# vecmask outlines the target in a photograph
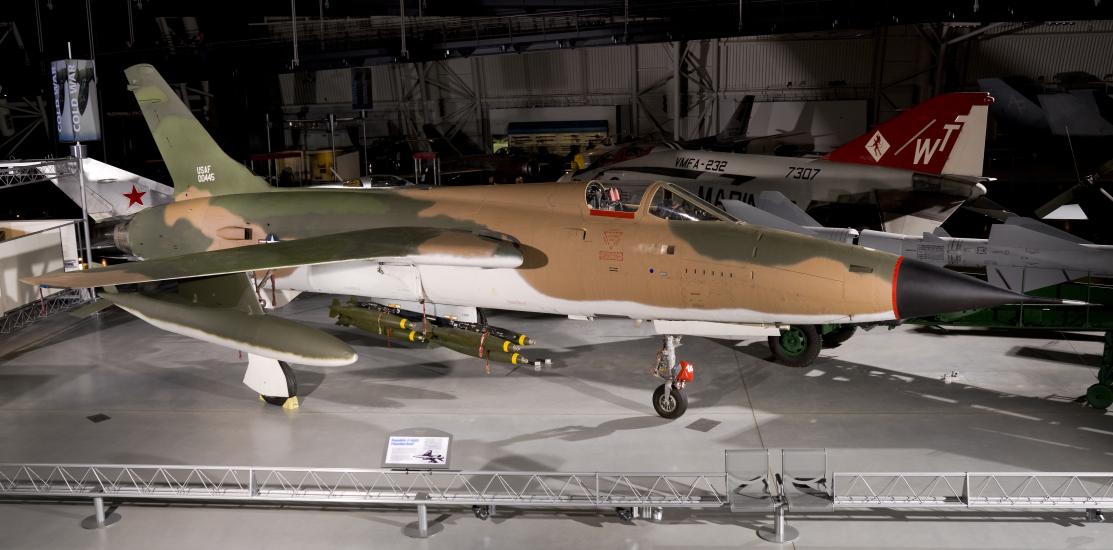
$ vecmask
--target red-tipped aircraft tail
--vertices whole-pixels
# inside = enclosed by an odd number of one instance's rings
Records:
[[[934,174],[947,174],[969,176],[982,176],[988,108],[994,98],[985,92],[961,92],[937,96],[891,119],[825,156],[830,161],[884,166]]]

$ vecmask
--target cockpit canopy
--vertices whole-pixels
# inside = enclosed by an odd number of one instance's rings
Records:
[[[591,210],[636,213],[645,202],[650,215],[661,219],[673,221],[720,221],[736,223],[738,220],[692,193],[672,183],[661,181],[648,185],[614,185],[608,186],[598,181],[590,181],[586,190],[586,199]],[[650,196],[648,203],[644,198]]]

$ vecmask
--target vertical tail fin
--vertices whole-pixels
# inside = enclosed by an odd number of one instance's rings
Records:
[[[735,110],[727,125],[716,137],[721,140],[728,140],[746,136],[751,117],[755,97],[752,95],[746,95],[737,105]]]
[[[830,153],[824,158],[831,161],[885,166],[933,174],[945,174],[969,176],[981,176],[983,164],[988,107],[993,101],[992,95],[982,92],[962,92],[937,96],[903,113]]]
[[[173,91],[152,65],[140,64],[125,69],[129,90],[133,92],[173,180],[175,200],[180,200],[215,195],[264,192],[272,189],[267,182],[224,153],[188,108]]]

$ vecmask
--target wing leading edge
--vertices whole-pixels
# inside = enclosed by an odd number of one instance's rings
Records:
[[[296,240],[262,244],[141,261],[86,271],[56,272],[20,279],[26,283],[55,288],[85,288],[212,276],[236,273],[358,260],[377,260],[386,263],[457,266],[484,268],[514,268],[521,265],[523,258],[520,250],[511,243],[460,230],[414,227],[394,227],[363,230]]]

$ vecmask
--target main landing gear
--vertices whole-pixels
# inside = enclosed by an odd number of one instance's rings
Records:
[[[791,367],[804,367],[810,364],[817,358],[822,346],[822,339],[819,331],[815,325],[793,325],[781,331],[780,336],[769,336],[768,342],[776,362]]]
[[[817,358],[821,348],[831,348],[839,346],[853,336],[857,329],[856,325],[793,325],[781,332],[779,336],[772,336],[767,339],[776,362],[791,367],[804,367],[809,365]]]
[[[694,381],[694,366],[686,362],[676,360],[676,348],[680,346],[681,336],[664,336],[663,348],[658,352],[654,374],[666,381],[654,391],[652,399],[654,408],[659,416],[669,419],[674,419],[683,415],[688,406],[687,397],[683,391],[687,383]]]

